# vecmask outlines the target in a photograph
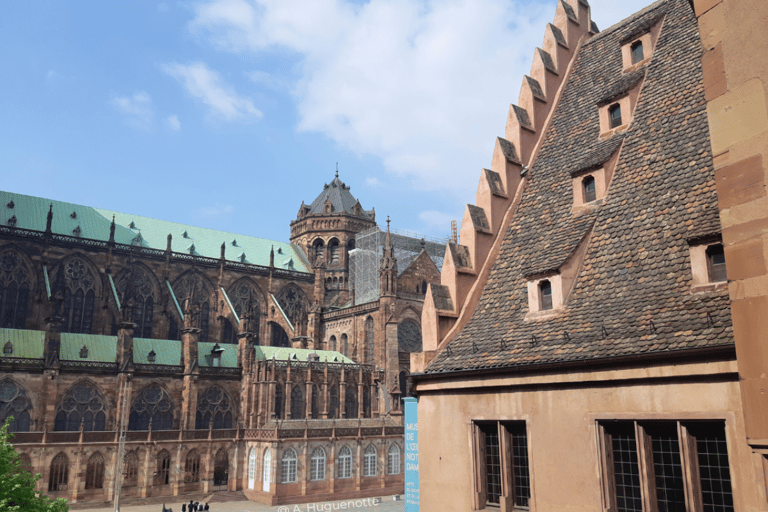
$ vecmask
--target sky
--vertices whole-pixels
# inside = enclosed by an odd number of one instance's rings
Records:
[[[302,201],[311,203],[336,171],[365,209],[375,208],[380,226],[390,216],[394,228],[439,238],[450,235],[450,220],[461,221],[466,203],[474,203],[481,168],[489,168],[496,136],[503,136],[509,103],[516,103],[524,73],[529,73],[534,49],[542,44],[545,25],[554,18],[556,0],[261,0],[60,2],[31,0],[24,2],[4,2],[0,8],[0,46],[3,56],[0,83],[0,189],[285,242]],[[592,0],[592,18],[603,30],[649,4],[649,0]]]

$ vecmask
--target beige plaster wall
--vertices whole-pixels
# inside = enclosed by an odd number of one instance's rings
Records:
[[[420,384],[419,412],[420,492],[421,511],[473,511],[474,480],[471,429],[472,420],[525,420],[527,424],[532,490],[531,512],[602,511],[599,460],[597,444],[597,421],[601,419],[663,419],[676,420],[700,418],[725,420],[736,510],[767,510],[761,463],[745,443],[739,386],[734,373],[723,371],[736,369],[732,363],[714,364],[656,368],[652,371],[641,370],[569,374],[492,381],[454,382],[449,385]],[[679,375],[690,374],[687,379],[649,378],[655,375]],[[447,389],[466,385],[477,386],[469,389]],[[430,393],[439,388],[440,394]]]

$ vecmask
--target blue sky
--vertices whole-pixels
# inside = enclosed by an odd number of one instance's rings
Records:
[[[337,161],[340,176],[365,208],[375,207],[380,224],[390,215],[394,227],[431,236],[448,236],[451,218],[460,223],[465,204],[474,202],[480,169],[490,166],[495,136],[503,135],[507,109],[517,98],[523,75],[529,71],[534,48],[541,45],[545,25],[554,15],[556,1],[454,0],[373,0],[358,3],[341,0],[218,0],[199,2],[45,2],[5,2],[0,10],[0,46],[3,50],[3,70],[0,82],[0,189],[221,230],[285,241],[302,200],[310,203],[333,178]],[[596,0],[591,3],[594,20],[602,30],[650,3],[644,0]]]

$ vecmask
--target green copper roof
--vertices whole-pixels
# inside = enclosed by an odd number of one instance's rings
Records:
[[[0,348],[4,349],[5,345],[10,342],[12,346],[12,353],[5,355],[4,350],[0,351],[0,357],[23,358],[43,359],[45,331],[41,331],[10,329],[4,328],[0,330]]]
[[[236,368],[238,363],[238,356],[239,346],[236,344],[225,344],[223,343],[218,345],[224,350],[221,356],[221,367]],[[201,367],[211,367],[210,360],[211,351],[216,343],[206,342],[198,342],[198,365]]]
[[[256,346],[256,358],[260,360],[267,360],[271,359],[282,360],[289,360],[293,361],[306,362],[310,354],[317,354],[322,362],[326,361],[340,363],[354,364],[354,361],[345,356],[339,352],[334,351],[303,349],[280,347]]]
[[[225,242],[225,256],[227,260],[240,262],[244,253],[244,262],[268,267],[272,246],[275,252],[275,267],[310,273],[309,264],[300,248],[288,243],[197,227],[135,215],[20,194],[0,191],[0,221],[4,226],[11,217],[16,216],[16,227],[30,230],[45,231],[49,206],[53,206],[52,233],[74,236],[79,227],[79,237],[103,241],[109,241],[111,220],[114,214],[116,224],[115,241],[120,244],[137,245],[162,250],[166,250],[168,233],[172,235],[172,251],[219,259],[221,244]],[[13,208],[7,206],[12,202]]]
[[[182,343],[178,340],[162,340],[154,339],[134,338],[133,343],[134,347],[133,352],[133,362],[140,364],[150,364],[176,366],[181,365],[181,359]],[[149,362],[148,357],[149,353],[155,351],[155,357],[154,362]]]
[[[66,361],[116,362],[117,336],[111,336],[97,335],[74,333],[61,333],[61,339],[60,360]],[[87,348],[87,357],[81,358],[81,351],[84,346]]]

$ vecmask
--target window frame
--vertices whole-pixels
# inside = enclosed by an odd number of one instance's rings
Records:
[[[402,473],[401,464],[402,459],[401,455],[402,451],[397,443],[392,443],[388,449],[387,458],[387,475],[398,475]]]
[[[473,420],[472,425],[472,443],[474,463],[474,505],[476,510],[498,507],[501,512],[510,512],[514,510],[530,510],[533,495],[528,440],[527,422],[523,420]],[[499,455],[498,456],[499,473],[498,477],[499,495],[499,503],[488,502],[488,476],[487,471],[488,461],[486,432],[491,433],[493,430],[497,433]],[[515,468],[515,462],[524,463],[518,472]],[[515,444],[523,449],[515,450]]]
[[[322,447],[318,446],[312,450],[310,461],[310,481],[322,481],[326,479],[326,452]]]
[[[616,420],[597,420],[598,447],[600,463],[601,490],[603,502],[603,509],[613,512],[621,512],[628,510],[617,505],[614,453],[613,433],[621,427],[632,434],[636,451],[636,462],[640,492],[639,509],[644,510],[656,510],[659,497],[657,467],[659,461],[655,456],[659,447],[659,429],[664,428],[675,433],[678,450],[680,476],[676,477],[680,482],[685,508],[694,512],[705,511],[704,495],[708,493],[705,483],[708,478],[702,478],[701,454],[699,452],[700,440],[708,447],[717,444],[724,443],[725,452],[717,454],[714,458],[708,455],[704,456],[708,463],[716,458],[727,461],[726,469],[728,474],[727,486],[730,487],[730,507],[724,506],[716,510],[734,510],[734,498],[731,457],[726,420],[722,419],[703,420],[699,419],[685,420],[672,419],[634,420],[630,419]],[[712,433],[716,428],[718,436],[722,431],[722,437],[707,438],[696,434],[708,430]],[[662,467],[669,468],[669,458],[665,457]],[[663,478],[666,486],[670,477]],[[712,510],[712,504],[708,504],[707,510]]]
[[[551,280],[547,279],[543,279],[537,283],[537,287],[539,296],[539,311],[550,311],[554,309],[553,288]],[[544,290],[546,283],[549,293],[545,295]],[[545,299],[546,296],[549,299]]]
[[[298,456],[296,451],[292,448],[287,448],[283,453],[281,459],[281,483],[285,484],[298,483],[298,474],[297,470],[298,466]]]
[[[351,479],[353,475],[352,462],[352,452],[348,445],[344,445],[339,449],[337,473],[336,479]]]
[[[724,252],[724,247],[722,243],[715,243],[707,245],[705,252],[707,267],[708,278],[710,283],[727,282],[727,267]],[[723,263],[714,263],[714,256],[718,255],[722,255]],[[719,268],[715,268],[716,265]]]
[[[582,187],[583,199],[583,203],[585,204],[593,202],[597,200],[597,182],[595,178],[592,174],[588,174],[583,177],[581,181]],[[592,189],[590,191],[587,187],[591,185]]]
[[[607,109],[608,115],[608,123],[609,129],[614,129],[622,126],[622,119],[621,104],[618,102],[614,102],[609,105]],[[613,116],[615,112],[618,112],[618,117]]]
[[[629,44],[629,50],[631,66],[637,64],[645,60],[645,55],[643,41],[640,39],[638,39]],[[636,50],[638,47],[640,51],[639,59],[636,54]]]
[[[373,444],[369,444],[366,448],[364,452],[364,466],[363,477],[374,477],[378,476],[378,452]]]

